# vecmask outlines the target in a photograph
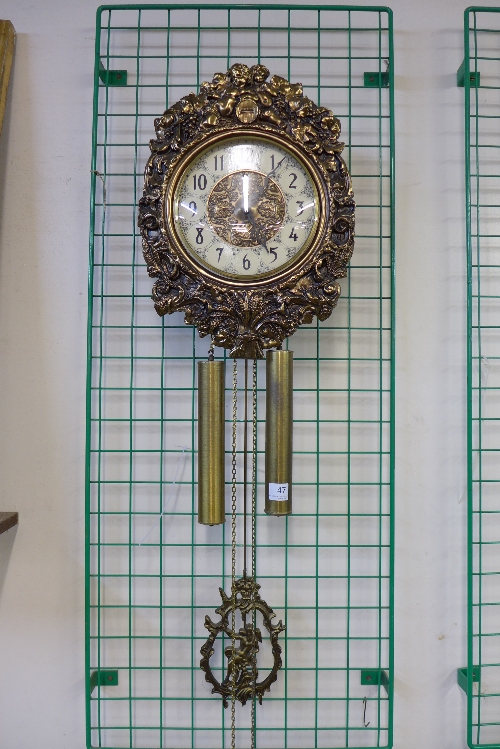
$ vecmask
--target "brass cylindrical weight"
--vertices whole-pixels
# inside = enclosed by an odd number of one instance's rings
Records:
[[[266,372],[266,435],[265,458],[265,513],[273,515],[286,515],[292,513],[292,473],[293,389],[293,351],[267,351]]]
[[[198,520],[199,524],[215,525],[225,522],[225,369],[224,361],[209,361],[198,362]]]

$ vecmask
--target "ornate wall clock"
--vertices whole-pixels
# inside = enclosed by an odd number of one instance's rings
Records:
[[[139,206],[139,221],[149,275],[154,278],[153,299],[158,314],[184,311],[186,323],[196,326],[201,336],[211,336],[209,360],[198,364],[199,413],[198,462],[199,522],[211,525],[225,522],[225,445],[224,362],[214,360],[214,346],[224,347],[233,359],[232,486],[232,587],[230,597],[221,590],[220,622],[205,618],[209,636],[201,651],[201,665],[214,691],[220,694],[226,706],[231,701],[233,733],[235,702],[251,702],[252,710],[277,677],[281,662],[278,636],[285,626],[273,623],[274,611],[260,598],[255,569],[257,360],[266,357],[266,459],[265,512],[277,516],[291,513],[292,425],[292,352],[281,350],[283,341],[302,324],[329,317],[341,293],[338,279],[343,278],[354,247],[354,203],[349,174],[341,155],[340,124],[330,110],[320,107],[304,95],[302,86],[273,75],[263,65],[234,64],[227,73],[216,73],[211,83],[202,83],[199,93],[182,98],[155,121],[156,135],[145,171],[144,194]],[[238,496],[236,463],[237,385],[237,359],[244,359],[243,474],[243,511],[242,578],[236,579],[236,524]],[[259,681],[257,658],[262,635],[255,618],[259,611],[271,641],[274,663],[271,673]],[[228,638],[226,678],[219,682],[209,666],[216,636],[223,631]],[[253,360],[251,435],[248,441],[248,360]],[[247,454],[251,454],[251,477],[247,471]],[[247,545],[247,515],[250,519],[250,541]],[[247,513],[249,488],[251,511]]]

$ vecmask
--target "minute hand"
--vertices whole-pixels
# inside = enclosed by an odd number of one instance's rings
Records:
[[[247,211],[246,216],[253,228],[256,238],[269,254],[269,250],[266,243],[264,230],[260,229],[256,224],[255,220],[251,211]],[[264,194],[268,187],[271,176],[277,171],[287,156],[285,155],[272,170],[265,175],[264,184],[257,194],[256,199],[257,203]]]
[[[286,157],[286,153],[285,155],[272,170],[265,175],[264,185],[258,195],[258,199],[263,195],[269,185],[270,177],[275,174],[275,173],[279,168],[285,159]]]
[[[255,219],[251,210],[246,214],[246,218],[252,226],[254,236],[258,243],[262,245],[269,254],[269,249],[268,249],[265,237],[265,231],[257,226]]]

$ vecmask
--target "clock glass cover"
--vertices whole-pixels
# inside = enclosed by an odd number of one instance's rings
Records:
[[[178,172],[171,205],[175,231],[184,250],[211,272],[231,278],[251,279],[271,276],[289,266],[306,252],[318,229],[319,209],[318,192],[310,169],[299,156],[284,146],[264,137],[235,135],[221,139],[199,151]]]

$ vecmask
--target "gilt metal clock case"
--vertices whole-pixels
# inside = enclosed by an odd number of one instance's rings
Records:
[[[315,314],[322,321],[330,315],[340,296],[339,278],[345,277],[354,241],[354,204],[349,173],[341,154],[345,144],[339,142],[340,124],[329,109],[320,107],[303,95],[302,84],[292,84],[277,75],[269,78],[269,71],[263,65],[248,66],[237,63],[226,74],[217,73],[211,83],[202,83],[199,95],[193,93],[181,99],[154,122],[157,138],[149,143],[152,153],[146,166],[144,193],[139,205],[139,223],[149,275],[157,279],[152,290],[155,307],[160,315],[182,310],[187,324],[195,324],[201,336],[210,335],[214,344],[228,348],[232,357],[263,358],[263,350],[277,347],[302,324],[311,322]],[[304,231],[295,250],[292,239],[286,244],[287,221],[293,220],[290,201],[275,169],[239,166],[213,180],[199,215],[196,201],[184,202],[180,196],[197,163],[202,163],[204,156],[235,144],[246,144],[263,151],[273,148],[297,166],[307,190],[313,191],[313,217],[299,224]],[[239,235],[234,234],[234,214],[241,213],[242,187],[254,197],[251,209],[246,204]],[[194,241],[207,235],[211,232],[213,252],[201,251]],[[218,268],[217,257],[224,262]]]

